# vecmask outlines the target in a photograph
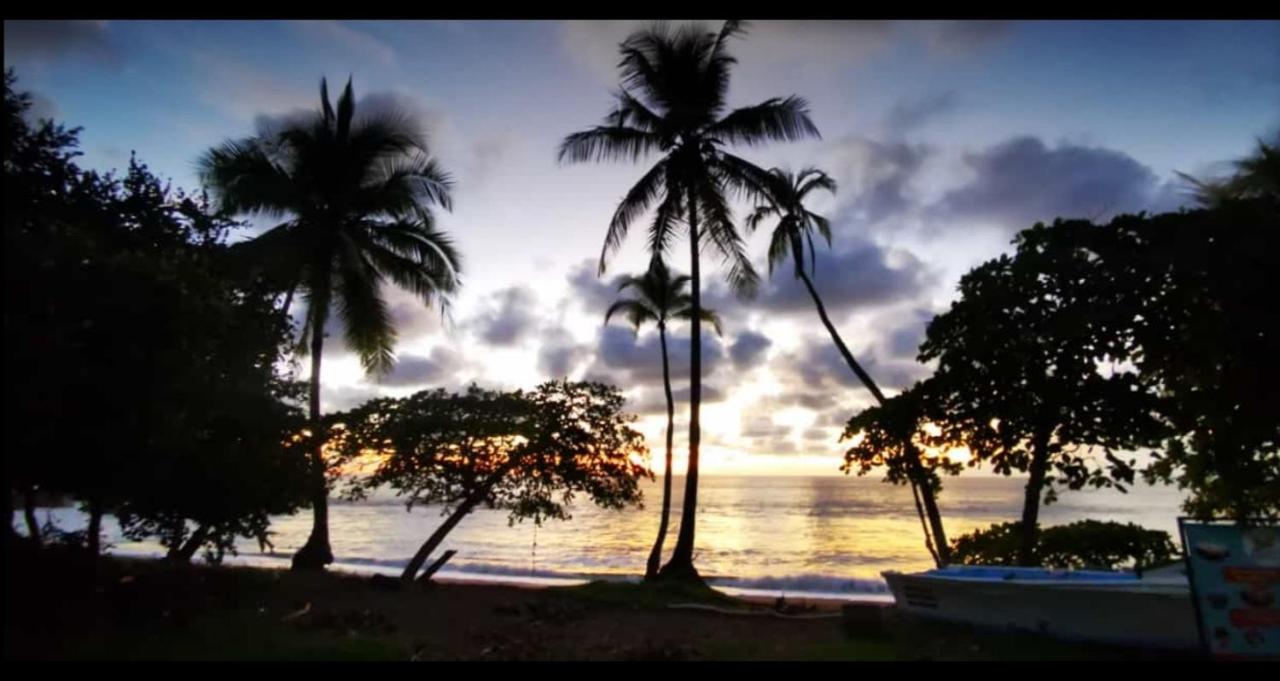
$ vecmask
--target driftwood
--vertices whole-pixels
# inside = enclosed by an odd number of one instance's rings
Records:
[[[426,584],[430,582],[432,576],[448,562],[457,552],[456,550],[447,550],[438,559],[425,569],[421,576],[417,579],[420,584]]]

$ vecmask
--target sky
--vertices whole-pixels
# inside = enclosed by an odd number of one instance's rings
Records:
[[[335,332],[326,351],[322,400],[326,411],[349,408],[377,395],[400,396],[431,387],[531,387],[549,378],[605,380],[623,388],[651,447],[659,458],[665,420],[657,332],[601,323],[619,273],[639,273],[646,263],[643,234],[634,232],[601,278],[595,268],[613,207],[644,170],[643,163],[558,165],[555,151],[564,135],[602,122],[617,86],[617,45],[643,21],[5,21],[4,58],[36,102],[30,115],[80,126],[84,167],[125,169],[131,152],[177,187],[198,189],[194,163],[202,152],[228,138],[248,136],[264,120],[317,106],[322,75],[335,91],[350,77],[360,104],[393,101],[420,116],[433,154],[455,178],[453,210],[437,217],[463,254],[463,288],[445,314],[395,290],[386,292],[398,325],[397,366],[388,376],[367,377]],[[762,167],[823,168],[837,181],[838,193],[813,197],[810,208],[833,220],[833,247],[818,254],[816,285],[849,347],[890,394],[930,374],[914,357],[928,321],[953,301],[961,274],[1007,251],[1016,231],[1058,217],[1106,218],[1117,213],[1173,210],[1189,202],[1177,171],[1211,177],[1251,150],[1257,138],[1280,132],[1280,22],[759,21],[730,45],[737,63],[728,95],[731,108],[792,94],[806,98],[822,139],[735,150]],[[704,335],[703,470],[710,474],[839,474],[843,424],[873,399],[853,378],[826,334],[807,295],[787,271],[781,270],[747,303],[729,295],[714,256],[703,266],[704,298],[724,319],[724,336]],[[689,336],[679,325],[670,333],[677,411],[676,466],[683,470],[687,412]],[[749,237],[750,253],[763,277],[767,233]],[[262,222],[235,238],[251,238]]]

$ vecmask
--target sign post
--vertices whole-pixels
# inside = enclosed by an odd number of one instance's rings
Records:
[[[1195,522],[1186,518],[1179,518],[1179,527],[1202,646],[1209,655],[1219,658],[1280,658],[1280,525],[1244,525],[1219,522]]]

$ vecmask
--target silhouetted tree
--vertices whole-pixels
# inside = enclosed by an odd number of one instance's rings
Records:
[[[1099,228],[1087,221],[1060,221],[1049,227],[1039,224],[1018,234],[1016,254],[987,261],[961,278],[960,297],[947,312],[929,322],[919,360],[940,362],[930,386],[931,407],[946,415],[940,424],[948,440],[967,444],[973,457],[970,465],[988,463],[1005,476],[1015,470],[1028,472],[1022,519],[1021,564],[1031,564],[1041,495],[1048,504],[1055,500],[1057,482],[1076,490],[1085,485],[1123,487],[1134,480],[1133,460],[1122,461],[1114,452],[1152,444],[1164,433],[1164,423],[1154,416],[1158,400],[1142,388],[1136,373],[1123,367],[1134,348],[1129,323],[1132,310],[1120,303],[1121,290],[1097,253],[1085,246]],[[1106,464],[1092,456],[1095,448],[1101,450]]]
[[[950,562],[948,547],[939,545],[945,539],[935,498],[942,488],[939,472],[957,475],[964,467],[945,455],[925,456],[922,452],[926,449],[946,449],[959,443],[945,441],[946,430],[929,431],[947,417],[940,413],[931,394],[932,382],[927,379],[892,397],[879,396],[879,404],[861,411],[848,422],[841,438],[854,440],[840,469],[845,473],[856,472],[860,477],[878,468],[885,468],[885,482],[910,485],[927,546],[937,565],[943,566]],[[934,529],[925,525],[927,519]]]
[[[1280,518],[1280,420],[1273,405],[1280,403],[1280,313],[1275,298],[1280,282],[1280,198],[1261,198],[1223,201],[1214,208],[1153,216],[1119,218],[1110,225],[1119,244],[1106,257],[1107,269],[1114,272],[1120,294],[1118,305],[1132,318],[1133,360],[1144,389],[1161,397],[1160,412],[1171,425],[1165,445],[1143,474],[1150,481],[1174,482],[1191,493],[1184,507],[1190,515],[1205,518],[1225,515],[1243,522],[1256,517]]]
[[[135,507],[139,520],[166,513],[169,528],[192,513],[201,490],[220,489],[220,506],[235,514],[260,517],[291,502],[289,487],[279,479],[237,480],[233,471],[258,470],[277,455],[287,427],[286,385],[275,371],[288,342],[288,321],[260,280],[239,278],[228,266],[226,236],[238,224],[211,213],[204,199],[173,191],[134,158],[123,178],[79,170],[74,163],[76,134],[48,121],[31,130],[22,121],[23,98],[12,92],[12,74],[6,78],[5,105],[10,134],[5,143],[5,310],[7,427],[24,456],[6,456],[6,469],[21,488],[66,493],[82,501],[90,515],[87,539],[91,551],[98,553],[103,514]],[[268,430],[251,444],[246,438],[259,426]],[[211,461],[215,442],[222,453]]]
[[[761,168],[724,150],[727,144],[796,140],[819,133],[807,115],[807,104],[799,97],[776,98],[725,113],[730,68],[736,61],[726,50],[727,39],[744,31],[738,21],[728,21],[717,34],[692,25],[673,31],[661,24],[635,33],[620,45],[622,86],[616,94],[616,109],[606,117],[605,124],[567,136],[559,150],[560,161],[638,160],[653,152],[662,156],[626,194],[611,220],[599,263],[602,274],[608,258],[622,243],[631,224],[653,207],[648,239],[650,252],[658,258],[667,251],[682,219],[689,233],[692,320],[689,455],[680,531],[672,557],[662,571],[663,576],[698,579],[693,559],[699,476],[701,383],[700,250],[710,244],[729,262],[728,281],[741,296],[754,294],[758,278],[746,256],[728,204],[728,193],[757,196],[769,177]]]
[[[406,112],[390,108],[357,112],[350,80],[334,108],[322,79],[320,112],[284,122],[278,129],[261,129],[256,137],[230,141],[206,153],[200,162],[202,178],[213,189],[222,209],[232,213],[261,215],[285,220],[237,249],[243,258],[287,283],[286,308],[298,288],[309,303],[298,348],[311,353],[310,418],[315,432],[321,429],[320,399],[321,361],[326,325],[334,302],[343,322],[347,344],[357,352],[366,371],[383,372],[391,368],[396,332],[381,289],[385,281],[413,292],[426,302],[445,301],[458,289],[459,257],[450,239],[436,228],[430,205],[450,206],[450,178],[429,155],[420,125]],[[328,478],[321,437],[316,437],[311,451],[313,528],[307,542],[293,558],[294,569],[321,569],[332,561],[327,512]]]
[[[679,319],[688,320],[692,315],[691,298],[687,291],[689,277],[685,275],[672,276],[661,259],[653,259],[644,275],[623,277],[618,291],[632,290],[634,297],[620,299],[612,304],[605,314],[605,324],[616,314],[622,314],[637,333],[644,324],[653,323],[658,327],[662,355],[664,392],[667,410],[666,447],[662,509],[658,534],[646,565],[645,579],[650,581],[657,576],[664,542],[669,523],[674,423],[674,403],[671,389],[666,332],[668,321]],[[722,334],[721,321],[714,311],[703,308],[700,312],[701,319],[712,324],[717,334]]]
[[[406,499],[408,509],[417,504],[442,504],[447,517],[428,538],[403,570],[402,580],[412,581],[428,557],[467,514],[481,505],[508,510],[511,523],[529,517],[539,524],[544,518],[569,519],[569,504],[577,494],[585,494],[601,507],[618,508],[640,501],[639,477],[653,475],[644,464],[648,455],[642,436],[629,425],[635,418],[622,412],[624,399],[616,387],[598,383],[547,382],[532,391],[495,392],[473,386],[465,393],[454,395],[441,390],[423,391],[402,399],[380,398],[337,418],[332,442],[349,460],[370,455],[379,461],[371,475],[357,481],[348,494],[357,498],[384,484]]]
[[[855,359],[830,319],[810,275],[816,273],[816,250],[813,242],[814,231],[822,236],[829,247],[831,243],[830,225],[826,218],[808,209],[804,201],[812,191],[820,189],[835,193],[837,183],[824,172],[812,167],[801,171],[798,175],[776,168],[769,170],[770,180],[763,200],[747,218],[748,232],[754,232],[764,220],[776,218],[778,222],[772,233],[768,254],[769,275],[788,260],[792,262],[795,277],[803,282],[814,303],[823,324],[852,372],[872,394],[879,404],[884,404],[885,396],[872,378]],[[946,563],[947,542],[935,496],[936,489],[925,484],[926,475],[921,465],[911,461],[919,457],[910,440],[906,440],[907,455],[901,459],[912,474],[907,477],[918,506],[922,495],[924,500],[923,513],[927,514],[930,526],[925,528],[926,543],[934,545],[935,559],[940,565]],[[808,252],[808,272],[804,262]],[[931,534],[937,541],[930,541]]]

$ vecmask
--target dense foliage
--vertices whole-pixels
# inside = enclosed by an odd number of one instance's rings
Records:
[[[452,394],[442,390],[422,391],[406,398],[377,398],[352,411],[333,417],[332,440],[334,448],[350,461],[374,460],[372,474],[356,477],[347,494],[358,498],[384,485],[406,500],[407,508],[419,504],[440,504],[448,518],[431,536],[405,571],[405,579],[413,578],[429,554],[462,518],[478,506],[508,510],[510,520],[569,519],[569,504],[580,494],[605,508],[618,508],[640,501],[639,478],[653,476],[647,466],[648,452],[641,434],[630,426],[635,417],[623,412],[624,399],[617,388],[602,383],[553,381],[529,391],[496,391],[473,386],[463,393]]]
[[[1167,532],[1146,529],[1132,523],[1125,524],[1092,520],[1084,520],[1065,525],[1042,528],[1037,535],[1032,564],[1049,568],[1101,569],[1142,568],[1169,563],[1178,557],[1177,547]],[[1019,522],[997,524],[959,537],[952,543],[952,557],[957,563],[977,565],[1018,565],[1018,552],[1022,535]]]
[[[16,443],[3,460],[11,488],[66,493],[83,502],[91,514],[90,547],[97,551],[97,524],[105,512],[117,512],[131,537],[156,535],[177,555],[188,555],[203,544],[219,555],[237,537],[265,534],[267,515],[296,507],[294,457],[286,456],[282,444],[297,424],[297,410],[286,401],[295,389],[278,371],[290,337],[287,318],[277,309],[273,292],[260,279],[238,276],[226,258],[228,233],[239,225],[211,212],[204,198],[171,190],[134,158],[123,178],[80,169],[75,163],[77,132],[46,121],[32,127],[23,119],[30,100],[14,91],[11,72],[5,83],[5,354],[6,428]]]

